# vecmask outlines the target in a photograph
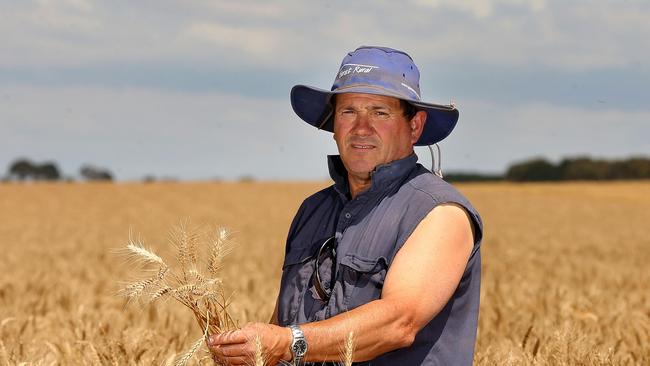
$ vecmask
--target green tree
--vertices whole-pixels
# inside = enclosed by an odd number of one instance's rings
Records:
[[[510,166],[506,173],[506,179],[513,181],[553,181],[561,179],[559,168],[543,158],[536,158],[515,164]]]

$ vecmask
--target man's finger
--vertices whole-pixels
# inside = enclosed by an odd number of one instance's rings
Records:
[[[223,333],[209,336],[208,345],[210,346],[234,344],[246,343],[248,340],[246,336],[243,332],[239,331],[232,331]]]
[[[228,345],[220,345],[212,348],[215,352],[213,353],[226,357],[251,356],[252,352],[246,344],[230,344]]]

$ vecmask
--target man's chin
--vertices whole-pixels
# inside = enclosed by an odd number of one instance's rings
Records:
[[[364,165],[362,166],[352,166],[348,168],[348,173],[356,177],[365,179],[366,178],[370,178],[372,170],[373,171],[375,167],[376,166]]]
[[[348,155],[346,156],[342,156],[342,159],[347,170],[347,172],[355,176],[362,177],[366,176],[369,177],[371,173],[379,163],[374,159],[369,159],[369,157],[361,158],[357,156],[352,156]]]

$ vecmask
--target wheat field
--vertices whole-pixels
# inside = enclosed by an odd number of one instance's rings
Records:
[[[191,313],[172,301],[152,307],[125,306],[125,299],[117,295],[122,280],[129,280],[132,270],[114,251],[128,243],[130,230],[141,237],[145,245],[163,256],[172,256],[168,239],[170,230],[184,220],[209,231],[220,224],[233,230],[235,244],[222,269],[224,285],[232,296],[231,313],[240,323],[269,320],[280,280],[284,241],[291,219],[302,199],[328,183],[304,183],[206,182],[202,183],[40,184],[0,184],[0,365],[77,365],[81,364],[146,365],[171,363],[202,333]],[[457,185],[479,209],[485,223],[481,309],[475,365],[650,365],[650,201],[650,182],[616,183],[514,184],[499,183]],[[212,362],[202,350],[190,363],[208,365]]]

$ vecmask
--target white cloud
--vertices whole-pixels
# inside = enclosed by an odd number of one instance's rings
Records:
[[[94,13],[94,8],[91,0],[39,0],[29,16],[33,25],[42,27],[46,30],[60,30],[78,33],[97,31],[102,24]]]
[[[218,0],[202,0],[197,2],[205,8],[212,12],[222,14],[226,14],[230,17],[240,17],[249,19],[253,18],[264,19],[281,19],[285,17],[288,9],[293,5],[289,2],[283,1],[264,2],[256,1],[240,1]]]
[[[435,9],[442,8],[448,8],[467,13],[477,18],[486,18],[494,15],[495,6],[503,5],[514,6],[529,9],[536,12],[545,8],[546,2],[545,0],[468,0],[464,1],[444,0],[413,0],[414,4]]]
[[[180,38],[184,37],[205,42],[210,46],[219,46],[223,47],[227,50],[234,49],[254,57],[262,57],[265,62],[272,62],[283,40],[291,36],[273,28],[259,28],[249,27],[249,28],[230,26],[224,24],[204,22],[197,22],[189,25],[181,31]],[[257,62],[262,61],[258,59]]]
[[[538,64],[565,69],[592,69],[650,63],[650,24],[647,20],[650,9],[643,2],[628,1],[621,4],[601,1],[593,2],[586,6],[581,2],[506,0],[418,0],[405,4],[393,2],[347,3],[342,8],[336,3],[308,3],[297,1],[268,2],[246,1],[237,2],[204,0],[196,2],[171,1],[155,6],[134,2],[119,5],[109,1],[69,0],[42,0],[35,3],[0,3],[0,10],[4,15],[0,31],[11,36],[0,41],[0,67],[76,65],[99,63],[140,61],[149,62],[187,62],[220,60],[236,67],[238,58],[222,60],[224,52],[235,50],[260,60],[253,60],[267,67],[284,67],[289,60],[300,58],[306,64],[319,63],[325,53],[336,52],[337,60],[341,53],[361,44],[376,43],[415,50],[433,61],[471,62],[501,65],[517,65]]]
[[[482,66],[489,71],[490,65],[585,71],[592,70],[633,67],[647,70],[650,63],[650,35],[649,6],[639,1],[628,1],[619,4],[603,1],[593,2],[586,6],[580,2],[505,0],[478,0],[464,1],[442,0],[418,0],[405,4],[393,2],[362,2],[309,4],[297,1],[268,2],[203,0],[191,2],[171,1],[153,7],[139,2],[118,5],[112,1],[68,0],[43,0],[35,3],[23,2],[0,2],[0,11],[4,16],[0,26],[0,32],[8,36],[0,39],[0,68],[13,69],[27,68],[48,70],[53,68],[95,65],[182,65],[188,68],[199,68],[209,64],[228,70],[257,68],[291,70],[329,81],[344,52],[363,44],[381,44],[407,49],[420,64],[463,63]]]
[[[437,9],[441,7],[449,7],[460,11],[467,12],[478,18],[484,18],[490,16],[493,11],[493,6],[491,1],[487,0],[474,0],[464,1],[442,0],[415,0],[414,3],[418,5]]]

